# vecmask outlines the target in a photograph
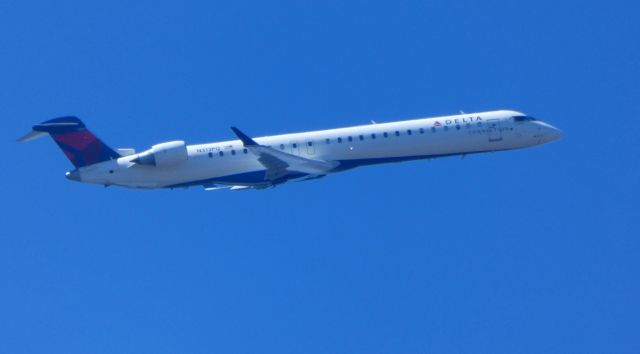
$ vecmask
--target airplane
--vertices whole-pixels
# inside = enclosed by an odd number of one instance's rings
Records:
[[[377,164],[482,153],[530,147],[547,143],[560,139],[564,134],[553,126],[520,112],[508,110],[500,110],[439,117],[370,124],[341,128],[252,138],[237,128],[230,127],[238,139],[204,144],[188,145],[183,140],[160,143],[140,153],[130,148],[112,149],[88,130],[84,123],[76,117],[68,116],[52,119],[33,126],[32,131],[18,140],[23,143],[49,134],[74,166],[73,170],[66,173],[66,177],[73,181],[138,189],[175,188],[200,186],[207,190],[229,189],[234,190],[271,188],[289,181],[302,181],[316,179],[357,167]]]

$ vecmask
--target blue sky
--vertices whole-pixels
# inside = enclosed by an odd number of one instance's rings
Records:
[[[636,353],[640,351],[640,224],[638,220],[640,55],[637,1],[547,1],[387,1],[163,2],[159,1],[57,2],[1,1],[0,6],[0,142],[6,161],[1,177],[0,270],[0,352],[7,353],[482,353]],[[521,110],[558,126],[567,134],[561,142],[527,150],[363,168],[313,182],[288,184],[272,190],[244,192],[185,190],[134,191],[73,183],[63,177],[71,166],[50,139],[19,145],[14,141],[35,123],[62,115],[77,115],[101,138],[114,147],[146,148],[157,142],[178,139],[196,143],[232,138],[231,124],[255,136],[385,121],[503,108]]]

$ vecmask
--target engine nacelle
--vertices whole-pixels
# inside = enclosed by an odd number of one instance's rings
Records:
[[[173,166],[187,161],[188,157],[187,147],[184,141],[171,141],[154,145],[148,150],[141,153],[134,159],[131,162],[143,165],[150,165],[160,167],[164,167]]]

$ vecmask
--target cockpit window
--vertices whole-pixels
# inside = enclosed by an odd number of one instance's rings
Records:
[[[526,116],[522,115],[523,116],[514,116],[513,118],[515,122],[516,122],[535,121],[536,119],[535,118],[530,116]]]

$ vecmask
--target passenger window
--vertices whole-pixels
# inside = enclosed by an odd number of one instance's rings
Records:
[[[408,135],[412,135],[412,130],[410,129],[408,129],[407,132]]]
[[[387,138],[388,137],[388,133],[386,132],[383,133],[384,138]]]
[[[432,133],[435,133],[436,132],[436,128],[434,127],[431,128]]]
[[[456,130],[460,130],[460,125],[456,125]]]
[[[235,150],[231,150],[231,154],[234,155],[236,154],[236,151]]]
[[[449,127],[448,126],[444,126],[444,131],[448,131]]]
[[[337,138],[338,143],[342,143],[342,138],[340,137]]]
[[[359,140],[362,140],[360,141],[364,140],[364,136],[363,135],[359,135]]]
[[[400,132],[399,131],[395,131],[395,136],[400,136]]]
[[[371,134],[371,139],[376,139],[376,134],[374,133]]]
[[[354,141],[353,140],[352,136],[348,136],[348,141],[350,142]]]
[[[245,154],[249,153],[248,152],[248,151],[245,147],[243,150],[244,155]]]
[[[219,151],[219,155],[220,157],[224,156],[224,152],[223,151]]]
[[[424,134],[424,129],[422,128],[419,129],[420,134]]]
[[[312,146],[312,142],[310,141],[308,142],[307,143],[308,146]]]
[[[213,153],[211,152],[209,152],[208,155],[209,158],[212,158],[213,157]]]
[[[280,144],[280,149],[283,150],[285,149],[285,145],[284,144]]]
[[[292,146],[293,148],[297,148],[297,143],[293,143]]]
[[[325,140],[326,144],[330,144],[330,139],[328,138]]]

